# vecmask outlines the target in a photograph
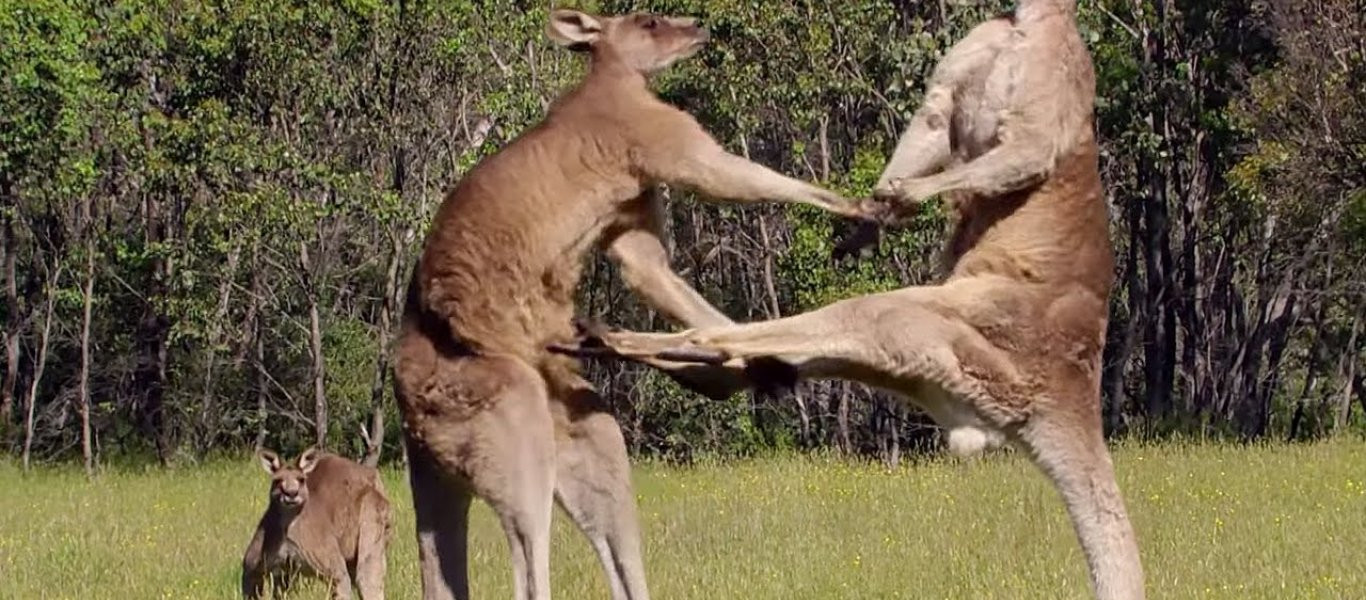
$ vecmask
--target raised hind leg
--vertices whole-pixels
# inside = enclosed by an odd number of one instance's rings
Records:
[[[969,454],[996,443],[997,430],[1010,431],[1027,448],[1061,494],[1087,558],[1095,593],[1100,600],[1136,600],[1144,597],[1143,575],[1135,539],[1102,435],[1096,386],[1085,374],[1059,375],[1053,389],[1069,389],[1057,398],[1039,398],[1013,360],[982,337],[947,300],[972,297],[959,288],[946,298],[940,288],[912,288],[851,299],[802,315],[762,323],[696,330],[680,336],[614,333],[608,342],[666,359],[748,360],[760,357],[776,357],[795,365],[801,377],[835,377],[852,379],[913,394],[924,390],[926,381],[944,389],[943,397],[926,403],[934,418],[949,429],[949,445],[956,453]]]
[[[647,600],[649,596],[645,577],[636,505],[630,478],[630,467],[623,437],[619,426],[601,398],[588,382],[566,371],[553,370],[550,378],[557,431],[557,451],[556,498],[563,509],[574,520],[597,554],[615,600]]]
[[[606,346],[622,356],[725,363],[772,356],[793,365],[801,378],[838,377],[914,394],[928,382],[943,388],[944,396],[928,403],[935,418],[949,420],[951,449],[972,450],[991,445],[995,430],[1007,431],[1026,448],[1061,493],[1088,562],[1095,593],[1100,600],[1137,600],[1144,597],[1143,575],[1136,544],[1102,435],[1094,380],[1056,368],[1070,357],[1029,356],[1029,364],[1046,368],[1061,381],[1050,388],[1071,390],[1040,399],[1039,373],[1020,373],[1021,355],[1007,355],[964,319],[973,306],[966,298],[986,298],[990,287],[914,288],[850,299],[802,315],[759,323],[699,329],[678,334],[608,333],[600,337]],[[954,425],[969,427],[958,440],[954,440]],[[1026,314],[1009,317],[1017,323],[1038,316]]]
[[[775,320],[696,329],[670,334],[619,331],[598,334],[601,343],[613,354],[637,360],[655,359],[734,364],[757,358],[777,358],[795,367],[802,378],[836,377],[906,390],[899,385],[926,377],[937,380],[957,368],[956,345],[980,343],[979,334],[941,313],[936,300],[942,293],[938,287],[919,287],[847,299],[807,313]]]

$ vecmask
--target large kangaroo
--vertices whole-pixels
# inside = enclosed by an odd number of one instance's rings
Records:
[[[573,296],[585,255],[600,244],[622,268],[625,283],[666,316],[692,327],[731,323],[670,270],[659,230],[663,216],[652,187],[662,182],[686,185],[713,196],[742,201],[770,200],[807,204],[854,216],[858,204],[725,152],[689,115],[661,101],[647,88],[647,76],[695,53],[709,37],[692,19],[647,15],[596,17],[573,11],[553,11],[547,32],[555,42],[590,56],[587,77],[553,105],[544,120],[471,170],[450,193],[436,215],[409,287],[393,371],[409,454],[424,598],[468,598],[466,539],[471,496],[483,497],[500,517],[510,545],[516,598],[548,599],[550,521],[553,496],[588,537],[608,577],[613,598],[642,600],[648,597],[627,456],[620,428],[593,387],[577,374],[577,362],[545,351],[546,344],[573,339]]]
[[[796,376],[848,378],[904,394],[946,428],[949,449],[970,455],[1009,440],[1025,448],[1060,491],[1087,559],[1095,595],[1106,600],[1137,600],[1145,595],[1138,549],[1102,435],[1099,387],[1113,265],[1093,127],[1094,75],[1090,59],[1075,27],[1075,0],[1020,0],[1015,14],[981,23],[949,51],[936,68],[924,99],[883,173],[874,196],[904,213],[926,198],[944,193],[958,220],[947,251],[949,273],[943,283],[848,299],[809,313],[761,323],[707,327],[675,334],[610,332],[560,350],[579,354],[740,365],[758,358],[778,358],[793,366]]]

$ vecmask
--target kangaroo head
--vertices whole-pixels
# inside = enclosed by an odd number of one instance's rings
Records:
[[[709,40],[709,32],[692,18],[662,16],[645,13],[637,13],[618,17],[593,16],[572,10],[560,9],[552,12],[546,32],[553,41],[572,50],[589,52],[595,61],[615,60],[644,75],[650,75],[696,53]]]
[[[300,455],[293,467],[286,463],[274,452],[263,448],[257,454],[262,466],[271,477],[270,497],[271,503],[286,511],[295,512],[301,509],[308,498],[307,477],[318,463],[318,452],[316,448],[309,448]]]

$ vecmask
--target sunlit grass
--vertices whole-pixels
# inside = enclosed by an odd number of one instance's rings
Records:
[[[684,468],[651,464],[640,466],[635,477],[646,537],[647,567],[652,596],[664,599],[761,598],[1084,598],[1087,592],[1084,563],[1059,502],[1042,476],[1018,456],[1005,454],[967,463],[933,459],[893,470],[831,457],[790,457]],[[1141,539],[1151,598],[1360,598],[1366,582],[1366,443],[1345,440],[1302,446],[1130,445],[1115,451],[1123,487]],[[0,463],[0,598],[236,598],[240,556],[266,499],[266,479],[252,461],[244,460],[175,471],[111,472],[90,483],[75,470],[45,470],[25,477],[13,463]],[[553,592],[560,598],[607,598],[607,590],[592,553],[566,518],[557,513],[553,551]],[[476,507],[471,548],[473,591],[478,598],[510,598],[510,573],[503,536],[485,506]],[[396,509],[396,535],[389,554],[389,597],[419,598],[411,506],[403,474],[389,470],[387,484]],[[325,598],[320,586],[302,586],[293,598]]]

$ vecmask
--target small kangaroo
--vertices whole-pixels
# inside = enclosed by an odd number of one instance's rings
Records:
[[[274,452],[264,449],[257,453],[260,463],[271,477],[270,502],[243,556],[241,588],[244,598],[259,598],[267,578],[271,578],[278,593],[288,589],[295,574],[302,573],[328,580],[334,600],[351,598],[352,582],[359,589],[362,600],[383,600],[386,568],[385,552],[391,529],[390,505],[377,470],[342,457],[309,448],[297,459],[296,466],[289,466]]]
[[[661,232],[664,213],[654,188],[661,183],[682,184],[714,197],[746,202],[767,200],[811,205],[857,217],[859,204],[726,152],[691,116],[655,97],[647,77],[698,51],[710,35],[692,19],[642,14],[610,17],[556,9],[546,30],[554,42],[590,57],[584,81],[556,101],[543,121],[470,170],[449,194],[435,216],[411,280],[395,354],[394,379],[408,450],[424,598],[431,600],[468,599],[467,513],[473,496],[482,497],[499,516],[510,546],[516,599],[549,599],[549,552],[552,509],[555,499],[578,525],[598,555],[614,599],[648,599],[627,453],[620,428],[596,390],[578,374],[577,360],[547,352],[547,344],[573,340],[574,293],[586,254],[599,246],[621,267],[625,284],[663,315],[691,327],[732,323],[671,270]]]
[[[941,283],[846,299],[807,313],[765,322],[701,328],[676,334],[589,332],[581,345],[557,348],[579,355],[743,365],[752,377],[844,378],[895,391],[926,410],[947,432],[947,447],[956,454],[971,455],[1010,441],[1027,451],[1060,492],[1087,561],[1094,595],[1103,600],[1143,600],[1146,591],[1138,547],[1102,433],[1099,379],[1114,265],[1093,123],[1095,84],[1092,62],[1076,28],[1076,0],[1019,0],[1015,13],[981,23],[954,45],[937,65],[924,97],[879,180],[869,211],[880,204],[887,219],[913,212],[923,200],[942,194],[958,221],[946,252],[948,273]],[[748,368],[759,358],[778,359],[790,367],[786,373]]]

